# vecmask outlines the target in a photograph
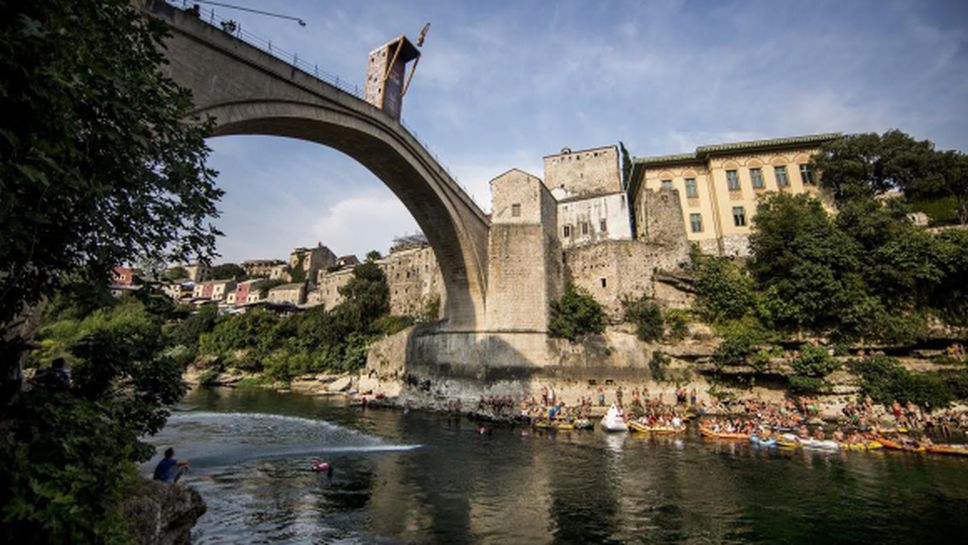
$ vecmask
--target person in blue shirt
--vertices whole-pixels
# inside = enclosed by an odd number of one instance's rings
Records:
[[[176,460],[174,457],[174,449],[170,447],[164,451],[164,458],[159,462],[154,471],[153,479],[164,482],[177,482],[181,476],[188,468],[187,462]]]

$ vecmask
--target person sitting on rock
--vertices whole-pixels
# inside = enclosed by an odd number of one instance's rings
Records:
[[[169,447],[164,453],[164,458],[159,462],[154,471],[153,479],[164,482],[177,482],[185,471],[189,470],[187,462],[174,459],[174,448]]]

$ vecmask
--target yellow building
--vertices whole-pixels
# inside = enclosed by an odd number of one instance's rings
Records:
[[[634,204],[633,215],[637,238],[648,241],[649,235],[642,227],[648,225],[645,216],[647,198],[654,198],[658,189],[674,189],[678,194],[688,240],[697,244],[703,252],[718,255],[745,256],[749,254],[748,237],[759,197],[770,192],[783,191],[795,194],[806,192],[818,195],[815,175],[807,166],[811,156],[817,152],[821,144],[836,139],[840,134],[821,134],[786,138],[701,146],[694,153],[649,157],[636,157],[633,162],[628,184],[629,200]]]

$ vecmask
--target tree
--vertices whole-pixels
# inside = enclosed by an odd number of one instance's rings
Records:
[[[811,159],[812,167],[821,173],[820,184],[831,192],[838,203],[874,196],[892,190],[902,191],[909,200],[954,197],[957,203],[957,215],[962,224],[968,223],[968,156],[958,151],[938,151],[929,140],[918,140],[896,129],[880,135],[873,133],[845,136],[822,145],[820,152]]]
[[[756,303],[753,281],[747,271],[735,263],[725,258],[701,255],[698,251],[693,251],[691,255],[699,309],[706,319],[714,322],[724,320],[739,319],[752,310]]]
[[[624,321],[636,325],[636,334],[639,339],[646,342],[656,341],[662,338],[665,324],[661,309],[657,303],[646,295],[643,295],[636,300],[626,299],[622,301],[624,309]]]
[[[805,328],[823,332],[831,329],[856,328],[852,320],[860,320],[866,312],[865,303],[870,303],[866,291],[856,242],[838,230],[819,201],[807,195],[774,194],[760,203],[750,239],[752,257],[748,264],[757,282],[765,288],[763,309],[769,320],[779,327],[789,329]]]
[[[565,287],[565,292],[560,298],[552,302],[549,326],[549,334],[554,337],[566,338],[573,341],[583,335],[604,332],[604,314],[601,307],[590,294],[573,284],[569,283]]]
[[[346,284],[338,288],[339,293],[344,297],[344,301],[333,310],[347,320],[346,326],[355,331],[367,331],[374,320],[389,312],[389,290],[383,270],[375,262],[368,261],[354,267],[353,276]]]
[[[367,253],[365,257],[365,261],[372,262],[381,259],[381,255],[379,251],[375,250],[372,250]]]
[[[61,284],[67,271],[81,271],[95,282],[104,282],[112,266],[146,257],[178,261],[212,254],[217,233],[208,220],[217,215],[215,202],[223,193],[214,186],[214,172],[206,168],[208,124],[184,123],[192,110],[190,93],[161,74],[163,24],[141,16],[127,0],[88,2],[51,0],[42,2],[0,2],[0,111],[0,177],[3,181],[0,216],[0,326],[10,328],[16,315]]]
[[[242,280],[246,279],[246,272],[242,267],[234,263],[224,263],[211,268],[206,275],[208,280],[227,280],[231,279]]]
[[[162,274],[162,278],[166,280],[173,281],[183,280],[189,278],[188,271],[184,267],[180,266],[176,266],[167,270]]]
[[[103,286],[113,265],[151,259],[182,262],[214,255],[216,202],[222,194],[205,162],[209,151],[203,142],[212,125],[188,119],[192,111],[190,93],[162,75],[164,24],[143,17],[128,0],[15,2],[0,0],[0,227],[0,352],[4,379],[14,374],[24,342],[11,338],[25,309],[71,284]],[[119,507],[136,474],[134,463],[146,460],[154,450],[138,439],[161,428],[167,414],[166,407],[184,394],[180,365],[161,354],[162,322],[135,299],[107,308],[59,325],[64,351],[74,367],[74,381],[56,388],[39,381],[21,392],[5,383],[0,408],[5,416],[0,441],[0,521],[5,539],[19,543],[121,543],[129,537]]]

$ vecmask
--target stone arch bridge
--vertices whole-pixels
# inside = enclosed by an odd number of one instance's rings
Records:
[[[446,288],[445,329],[457,331],[474,331],[484,327],[489,218],[410,132],[378,108],[191,15],[160,0],[140,0],[141,10],[164,21],[171,30],[166,53],[169,63],[165,69],[168,76],[193,92],[196,115],[215,118],[215,135],[276,135],[315,142],[339,150],[357,160],[386,184],[405,205],[427,237],[437,257]]]

